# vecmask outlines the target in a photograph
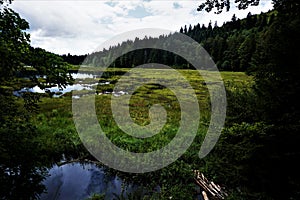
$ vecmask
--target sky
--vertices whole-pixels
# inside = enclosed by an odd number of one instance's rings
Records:
[[[262,0],[259,6],[254,6],[250,7],[246,10],[238,10],[235,5],[232,5],[230,11],[217,14],[204,12],[198,12],[197,8],[204,0],[187,0],[183,1],[163,0],[134,0],[128,1],[122,0],[118,1],[112,0],[107,1],[103,0],[87,0],[83,1],[63,0],[48,1],[42,0],[14,0],[11,6],[16,11],[25,19],[29,22],[30,26],[29,32],[31,36],[31,45],[35,47],[40,47],[48,51],[62,55],[63,54],[81,55],[91,53],[106,41],[120,34],[125,32],[143,28],[155,28],[166,29],[172,31],[178,31],[185,25],[195,25],[198,23],[207,25],[211,19],[214,26],[216,20],[218,25],[222,25],[223,22],[230,21],[234,13],[240,19],[246,17],[249,12],[256,14],[273,9],[272,0]]]

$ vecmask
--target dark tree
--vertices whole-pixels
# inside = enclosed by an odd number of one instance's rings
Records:
[[[187,26],[185,25],[184,29],[184,33],[187,34]]]
[[[0,3],[0,53],[1,57],[0,62],[0,106],[1,110],[0,115],[0,183],[0,199],[35,199],[43,190],[41,183],[43,179],[43,167],[41,163],[47,156],[40,151],[41,144],[36,140],[38,133],[34,126],[30,122],[30,118],[40,97],[26,92],[22,97],[23,103],[17,97],[13,96],[13,91],[24,86],[18,82],[17,74],[25,73],[29,70],[48,76],[44,80],[38,79],[33,75],[29,84],[33,85],[37,84],[45,88],[55,84],[63,87],[72,81],[70,76],[67,71],[68,65],[62,61],[61,57],[41,49],[35,49],[30,46],[29,34],[25,32],[30,25],[8,6],[10,2],[2,1]]]
[[[231,20],[234,24],[237,20],[237,18],[235,14],[234,14],[231,19]]]
[[[247,135],[247,131],[235,131],[231,129],[219,146],[219,150],[214,154],[211,166],[220,166],[220,175],[234,187],[246,187],[245,191],[240,194],[246,199],[253,198],[256,194],[263,199],[300,199],[300,177],[298,160],[300,159],[300,150],[298,142],[300,138],[299,134],[300,128],[299,124],[300,120],[299,104],[300,82],[299,76],[300,72],[299,68],[300,64],[298,59],[300,55],[299,47],[300,43],[299,37],[300,33],[300,2],[292,0],[273,0],[275,10],[277,14],[275,19],[262,14],[257,18],[256,25],[260,34],[256,36],[256,47],[250,45],[253,43],[254,37],[250,34],[239,48],[239,59],[242,65],[251,58],[249,53],[256,49],[251,59],[252,69],[252,75],[254,75],[255,84],[253,88],[255,100],[251,105],[245,105],[242,107],[251,109],[250,113],[255,113],[252,119],[247,119],[248,126],[253,126],[248,123],[263,123],[267,125],[252,132],[253,135]],[[199,6],[199,10],[205,10],[209,12],[216,7],[218,13],[230,8],[230,0],[208,0]],[[233,158],[231,154],[236,153],[230,149],[242,147],[240,145],[255,147],[252,153]],[[253,5],[258,5],[259,0],[234,0],[238,8],[245,9]],[[236,179],[236,174],[229,171],[227,177],[222,175],[223,168],[238,169],[239,180]],[[243,99],[246,93],[244,92],[236,96],[235,99],[239,98]],[[218,168],[214,168],[214,175],[218,174]],[[238,41],[231,41],[233,45]],[[253,18],[248,15],[248,20]],[[272,24],[268,25],[272,18]],[[247,101],[241,102],[238,104],[243,104]],[[243,122],[237,121],[243,126]],[[240,111],[235,114],[240,115]],[[232,163],[227,163],[230,159]],[[247,193],[252,193],[248,197]],[[246,180],[242,183],[240,180]],[[245,113],[250,111],[244,110]]]
[[[183,28],[181,27],[180,29],[180,33],[183,33]]]
[[[201,4],[198,8],[198,9],[196,10],[201,11],[204,9],[205,9],[205,11],[209,12],[215,8],[218,10],[214,12],[218,14],[220,13],[225,9],[229,12],[231,0],[206,0],[206,2]],[[234,3],[236,3],[238,8],[241,9],[245,9],[249,7],[250,6],[254,6],[258,5],[260,0],[235,0]]]

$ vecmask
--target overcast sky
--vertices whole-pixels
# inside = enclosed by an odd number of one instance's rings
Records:
[[[100,44],[119,34],[141,28],[161,28],[173,31],[179,31],[180,27],[191,24],[195,25],[198,23],[207,25],[210,20],[214,23],[216,20],[220,26],[225,21],[229,21],[234,13],[239,18],[245,18],[249,11],[253,14],[262,12],[266,12],[272,8],[272,2],[267,0],[261,2],[260,6],[250,7],[249,9],[240,11],[234,7],[228,12],[224,12],[218,15],[211,13],[201,12],[197,12],[198,5],[204,1],[187,0],[183,1],[161,0],[154,0],[106,1],[100,0],[78,1],[66,0],[58,1],[20,0],[14,0],[12,6],[18,13],[30,23],[31,45],[35,47],[40,47],[52,52],[60,54],[65,54],[69,53],[79,55],[93,52]]]

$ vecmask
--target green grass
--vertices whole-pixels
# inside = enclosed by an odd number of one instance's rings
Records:
[[[148,125],[150,122],[149,109],[155,104],[160,104],[166,111],[167,115],[166,124],[158,134],[150,138],[142,139],[135,138],[126,134],[119,128],[114,120],[111,109],[111,102],[112,104],[111,94],[96,95],[96,113],[101,126],[108,136],[116,145],[135,152],[149,152],[161,148],[170,142],[176,134],[179,127],[181,116],[181,110],[178,100],[173,92],[169,89],[156,84],[148,84],[139,86],[130,99],[129,105],[130,115],[134,122],[141,126]],[[80,141],[73,122],[71,95],[68,94],[61,98],[42,98],[39,104],[40,108],[39,113],[33,118],[33,122],[41,132],[47,133],[44,137],[48,137],[49,144],[53,143],[56,148],[61,145],[62,152],[68,150],[68,146],[72,150],[78,148],[75,146],[80,146]],[[196,94],[199,105],[201,117],[197,136],[194,143],[198,147],[191,147],[191,149],[199,150],[199,145],[205,134],[210,120],[210,110],[209,93],[207,87],[210,80],[205,84],[203,77],[199,76],[199,72],[195,70],[178,70],[189,82]],[[125,90],[133,84],[138,83],[142,80],[145,82],[155,77],[169,83],[180,86],[184,84],[176,75],[170,75],[169,71],[164,69],[158,70],[149,69],[147,73],[144,71],[139,71],[133,76],[136,82],[125,82],[120,86]],[[252,78],[241,72],[220,72],[226,86],[233,88],[241,83],[245,85],[252,83]],[[97,91],[102,91],[113,90],[115,84],[103,85],[97,87]],[[128,105],[122,100],[127,95],[112,99],[117,102],[119,107],[125,107]],[[106,78],[105,80],[115,83],[119,81],[122,76],[118,75]],[[111,69],[107,70],[119,74],[126,73],[129,69]],[[206,73],[206,77],[213,77],[216,72],[208,72],[202,71],[201,74]],[[89,91],[78,91],[79,94],[89,93]],[[102,77],[96,81],[104,81]],[[63,140],[56,140],[59,136]],[[198,152],[188,153],[196,155]],[[188,96],[183,100],[188,101]],[[91,98],[89,96],[81,98]],[[51,149],[51,145],[47,148]]]
[[[134,93],[130,100],[129,105],[130,115],[135,123],[142,126],[150,123],[149,110],[154,104],[160,104],[166,110],[167,116],[166,123],[160,131],[153,137],[142,139],[132,137],[125,133],[119,128],[114,120],[111,109],[111,101],[118,101],[118,107],[126,107],[127,105],[123,100],[125,96],[121,96],[112,100],[112,94],[95,95],[96,112],[99,123],[110,140],[119,147],[134,152],[148,152],[162,148],[170,142],[176,134],[180,125],[181,112],[179,103],[174,93],[170,90],[157,84],[146,84],[139,87]],[[189,82],[196,94],[200,109],[201,116],[197,134],[192,144],[183,156],[174,163],[163,169],[155,172],[134,176],[113,171],[128,180],[132,180],[146,185],[157,184],[162,186],[167,197],[177,195],[192,198],[191,190],[193,190],[192,177],[191,169],[198,169],[201,164],[198,157],[198,153],[207,130],[210,119],[210,105],[207,85],[215,83],[205,83],[203,77],[199,76],[198,71],[192,70],[178,70]],[[39,112],[33,118],[33,122],[41,133],[38,139],[43,145],[45,151],[54,155],[64,154],[75,158],[89,155],[82,145],[73,121],[72,104],[72,99],[70,94],[59,98],[42,98],[39,104],[40,108]],[[185,84],[175,76],[169,74],[167,70],[160,70],[159,72],[155,71],[148,73],[140,72],[133,76],[138,80],[135,82],[127,82],[122,85],[124,89],[141,80],[146,81],[154,77],[169,81],[175,85]],[[236,87],[247,86],[252,83],[252,78],[241,72],[220,72],[226,87],[233,89]],[[105,81],[109,81],[113,84],[99,86],[96,88],[99,92],[113,89],[115,85],[121,78],[120,74],[127,72],[130,69],[109,69],[112,73]],[[203,72],[212,77],[215,76],[213,72]],[[102,77],[96,81],[104,81]],[[95,97],[85,96],[86,99]],[[113,76],[114,72],[119,75]],[[188,95],[185,100],[189,101]],[[167,192],[171,190],[173,194]]]

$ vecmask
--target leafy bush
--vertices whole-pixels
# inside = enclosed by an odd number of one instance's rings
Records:
[[[200,170],[219,183],[223,183],[228,187],[233,189],[237,193],[245,195],[250,197],[253,193],[262,191],[264,177],[263,176],[264,172],[260,162],[261,157],[260,153],[268,136],[267,137],[267,132],[270,127],[262,123],[258,123],[250,124],[244,122],[240,124],[235,124],[230,127],[225,128],[221,137],[215,148],[204,160],[204,165]],[[242,190],[246,191],[238,192]]]

